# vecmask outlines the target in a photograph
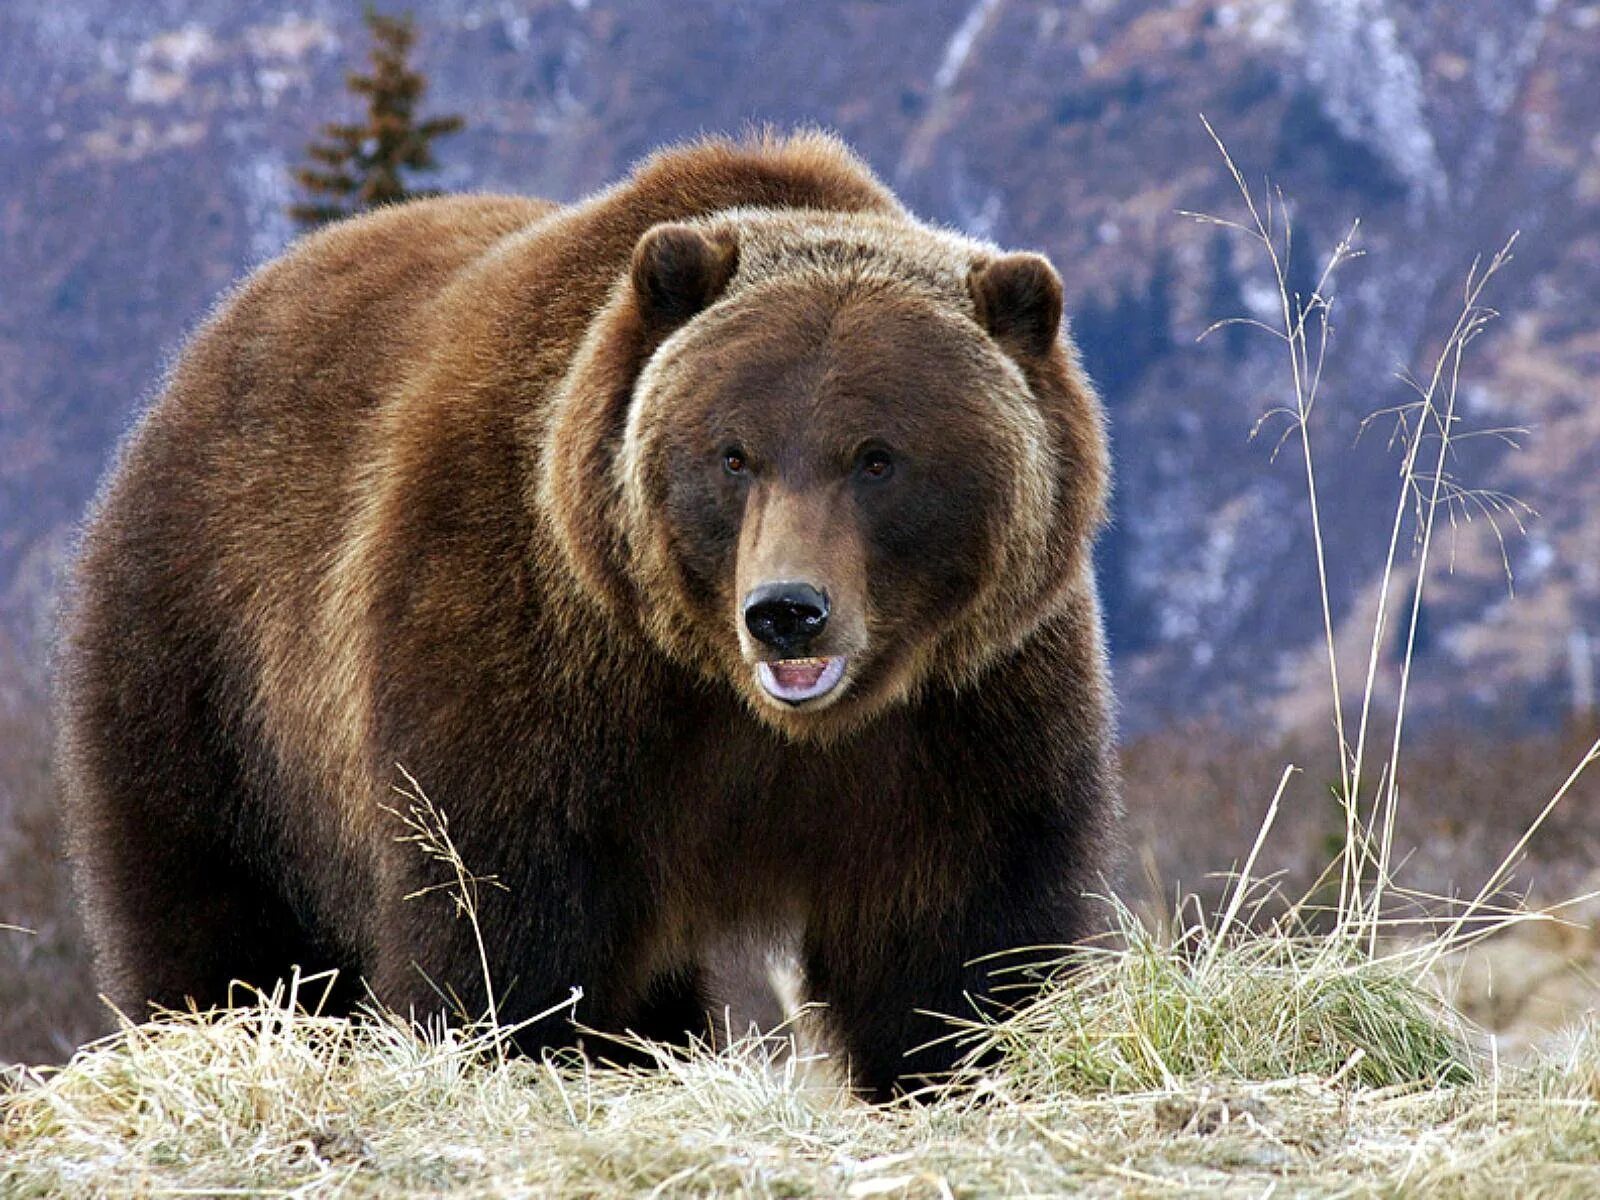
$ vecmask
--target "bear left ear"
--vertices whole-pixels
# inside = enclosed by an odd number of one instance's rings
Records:
[[[737,244],[688,225],[670,223],[653,226],[639,241],[634,252],[631,271],[632,283],[642,310],[652,325],[668,329],[683,323],[711,304],[723,291],[737,267]]]
[[[1030,253],[1018,253],[976,263],[968,274],[968,286],[976,307],[979,323],[1005,348],[1030,356],[1045,356],[1058,336],[1063,312],[1063,290],[1060,278],[1045,257]]]

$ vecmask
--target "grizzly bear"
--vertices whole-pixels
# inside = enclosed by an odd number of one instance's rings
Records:
[[[529,1051],[574,1043],[582,1028],[680,1040],[706,1029],[705,948],[715,940],[786,937],[856,1087],[881,1098],[948,1071],[961,1051],[943,1020],[1016,997],[1018,957],[1048,958],[1084,935],[1118,817],[1106,663],[1090,554],[1108,483],[1101,408],[1062,329],[1062,284],[1047,261],[922,225],[835,139],[807,133],[702,142],[656,154],[623,182],[571,207],[487,195],[420,200],[326,228],[251,276],[195,335],[123,452],[89,522],[68,611],[62,674],[64,805],[80,889],[105,991],[124,1010],[227,1003],[232,980],[267,985],[293,969],[338,969],[337,1007],[366,997],[420,1016],[454,998],[474,1013],[489,999],[471,927],[429,889],[445,869],[406,841],[390,807],[403,767],[437,805],[467,869],[500,885],[479,891],[479,921],[502,1022],[525,1020],[583,989],[572,1019],[546,1018],[519,1034]]]

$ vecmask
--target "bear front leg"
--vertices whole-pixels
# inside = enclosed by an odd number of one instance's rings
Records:
[[[885,912],[868,901],[854,910],[822,913],[807,931],[804,960],[809,996],[827,1006],[825,1017],[846,1057],[852,1085],[878,1102],[946,1079],[969,1048],[951,1020],[998,1014],[1028,1001],[1039,986],[1037,973],[1018,969],[1053,962],[1090,931],[1081,832],[1044,822],[1014,840],[1015,852],[997,855],[983,876],[950,902],[908,913],[903,904]]]
[[[473,1021],[488,1015],[491,983],[501,1025],[519,1025],[544,1012],[549,1014],[519,1030],[513,1040],[519,1052],[532,1056],[582,1045],[594,1058],[630,1064],[654,1061],[627,1045],[631,1035],[683,1045],[708,1030],[702,980],[694,963],[665,970],[656,951],[657,918],[649,896],[628,884],[642,875],[636,862],[597,852],[577,839],[558,842],[547,835],[537,849],[496,859],[493,845],[464,833],[459,849],[464,861],[486,864],[499,886],[476,889],[475,925],[455,903],[456,887],[436,864],[399,847],[386,881],[372,983],[379,1001],[403,1014]],[[569,1008],[575,988],[582,994]]]
[[[517,1032],[513,1042],[519,1051],[532,1055],[577,1044],[572,1012],[559,1007],[593,975],[593,968],[555,938],[545,947],[527,946],[498,914],[499,897],[486,889],[479,892],[477,917],[484,944],[481,958],[472,922],[455,907],[452,898],[443,891],[421,895],[397,882],[382,892],[368,979],[374,997],[384,1007],[412,1020],[431,1021],[443,1018],[455,1025],[487,1019],[491,1010],[489,988],[493,987],[494,1013],[502,1027],[516,1025],[550,1009],[559,1010]],[[537,929],[548,923],[537,898],[524,904],[524,918]]]

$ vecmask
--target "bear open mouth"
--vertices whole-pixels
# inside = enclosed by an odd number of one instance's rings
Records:
[[[756,663],[758,677],[764,690],[776,699],[795,705],[822,697],[832,691],[842,679],[847,661],[846,656],[832,656],[766,661]]]

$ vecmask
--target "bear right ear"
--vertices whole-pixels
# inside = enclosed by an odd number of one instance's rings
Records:
[[[683,323],[711,304],[723,291],[737,267],[737,244],[684,224],[663,224],[652,227],[639,241],[633,255],[631,279],[641,309],[649,323],[658,328],[671,328]]]

